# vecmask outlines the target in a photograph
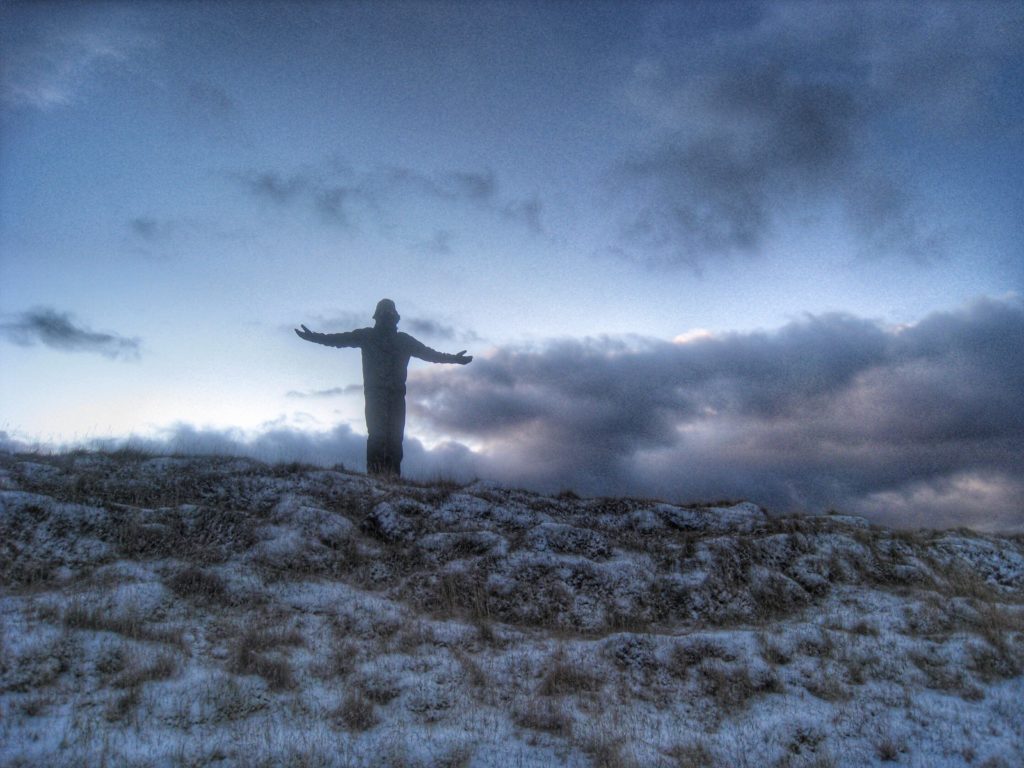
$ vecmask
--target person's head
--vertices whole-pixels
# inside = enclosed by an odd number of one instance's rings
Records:
[[[394,301],[385,298],[379,301],[374,312],[373,318],[378,326],[382,325],[386,326],[397,327],[400,316],[397,311]]]

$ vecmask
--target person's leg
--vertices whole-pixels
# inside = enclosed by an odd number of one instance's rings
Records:
[[[387,402],[387,397],[369,390],[365,391],[365,413],[368,436],[367,441],[366,468],[367,474],[383,474],[388,471],[387,448],[388,435]]]
[[[400,469],[403,456],[403,442],[406,411],[405,397],[404,393],[395,393],[389,398],[390,402],[388,413],[387,444],[386,450],[388,471],[392,472],[395,476],[400,476]]]

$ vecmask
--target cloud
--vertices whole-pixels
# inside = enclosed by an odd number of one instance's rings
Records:
[[[1004,4],[913,5],[772,3],[751,5],[728,25],[700,27],[692,8],[660,10],[626,89],[629,101],[648,126],[650,140],[627,155],[610,175],[620,216],[617,253],[648,263],[701,269],[709,260],[762,250],[781,222],[799,212],[840,210],[868,253],[902,254],[921,261],[942,253],[949,235],[925,205],[913,164],[898,156],[886,132],[953,145],[955,134],[993,135],[1003,130],[998,121],[1000,72],[1023,52],[1019,10]]]
[[[228,177],[237,183],[250,195],[283,207],[296,206],[312,211],[326,222],[344,226],[354,226],[368,217],[382,217],[390,209],[401,207],[407,197],[468,205],[522,225],[537,234],[544,230],[541,220],[542,204],[536,197],[521,199],[501,197],[495,173],[491,169],[468,170],[443,170],[427,173],[409,167],[383,166],[359,172],[339,162],[328,162],[319,167],[305,166],[290,172],[264,168],[236,170],[228,173]],[[442,250],[449,248],[451,233],[441,231],[432,241]]]
[[[480,337],[472,330],[459,328],[435,318],[427,317],[409,317],[402,314],[398,329],[416,336],[421,335],[434,340],[469,342],[479,341]],[[373,325],[373,306],[363,312],[353,311],[339,311],[327,316],[318,315],[314,317],[312,330],[329,333],[340,332]],[[286,326],[289,331],[295,326]],[[402,307],[398,306],[399,312],[402,313]]]
[[[434,232],[432,236],[427,239],[421,240],[412,246],[412,250],[430,255],[447,256],[452,253],[452,241],[454,236],[451,231],[442,229]]]
[[[163,240],[172,235],[174,231],[178,226],[176,222],[161,220],[148,216],[133,217],[128,222],[128,227],[131,233],[145,241],[154,242]]]
[[[172,258],[200,242],[207,244],[211,241],[239,241],[251,239],[252,235],[248,232],[240,229],[232,230],[226,229],[220,224],[212,220],[204,220],[187,217],[172,217],[153,215],[139,215],[125,220],[127,236],[124,241],[124,247],[128,252],[147,257]]]
[[[125,446],[158,454],[246,456],[269,463],[297,461],[315,465],[331,467],[341,465],[354,471],[365,471],[366,436],[354,432],[346,423],[327,431],[315,432],[283,425],[269,425],[255,432],[194,426],[185,422],[161,429],[155,436],[120,439],[104,438],[90,441],[89,446],[95,449],[113,450]],[[417,439],[407,437],[404,443],[403,476],[427,480],[441,478],[468,480],[475,478],[476,457],[465,447],[455,443],[442,443],[429,450]],[[0,450],[20,450],[23,444],[0,431]]]
[[[248,192],[254,196],[266,199],[276,204],[281,205],[288,203],[297,198],[301,193],[305,193],[319,183],[301,172],[286,176],[275,171],[268,170],[260,171],[250,170],[230,173],[229,177],[243,186]]]
[[[51,5],[16,4],[3,10],[4,20],[0,27],[0,45],[4,50],[0,82],[0,95],[7,105],[49,110],[77,103],[102,74],[124,67],[142,51],[152,46],[152,40],[133,23],[133,13],[123,8],[91,6],[55,14]]]
[[[212,119],[221,121],[233,119],[239,114],[239,109],[235,100],[222,88],[210,82],[201,80],[189,81],[185,89],[186,98],[191,110],[198,110],[204,115]]]
[[[343,387],[337,387],[321,390],[314,390],[302,391],[292,390],[286,393],[286,396],[292,398],[323,398],[362,393],[363,389],[362,385],[348,385]]]
[[[542,221],[543,205],[536,195],[527,199],[510,201],[501,205],[499,209],[500,214],[507,219],[525,225],[529,231],[535,234],[543,234],[545,230]]]
[[[477,342],[481,339],[474,331],[462,328],[458,328],[435,319],[427,318],[403,318],[401,325],[402,329],[417,336],[421,335],[431,339],[450,341],[459,341],[463,343]]]
[[[959,312],[936,313],[906,328],[894,329],[848,315],[809,316],[772,332],[698,336],[681,343],[603,339],[557,341],[539,349],[503,349],[457,372],[425,370],[410,377],[410,410],[437,434],[452,435],[481,446],[482,475],[546,490],[573,487],[585,493],[660,495],[680,500],[746,497],[780,511],[843,508],[891,522],[985,525],[989,519],[1024,528],[1024,347],[1024,309],[1019,302],[982,301]]]
[[[747,498],[778,512],[840,510],[901,527],[969,527],[992,530],[1024,530],[1024,336],[1024,303],[984,300],[957,311],[934,313],[913,324],[896,328],[846,314],[810,315],[769,332],[681,334],[677,341],[629,338],[565,339],[535,347],[500,349],[459,370],[421,369],[409,376],[409,418],[403,471],[413,477],[481,478],[547,492],[570,488],[589,495],[634,495],[688,501]],[[282,418],[252,433],[177,425],[152,438],[131,440],[132,445],[155,451],[244,455],[267,461],[294,461],[364,469],[365,438],[344,424],[325,432],[309,432]],[[337,390],[288,393],[298,397],[332,396]],[[444,439],[429,450],[418,435]]]
[[[27,347],[39,344],[62,351],[79,351],[95,353],[111,358],[130,360],[138,359],[141,345],[140,339],[124,337],[116,334],[96,332],[75,324],[70,314],[58,312],[49,308],[37,308],[25,312],[8,322],[0,323],[0,331],[8,340],[17,345]]]
[[[413,319],[402,322],[404,329],[415,334],[420,334],[443,339],[453,339],[456,334],[454,328],[431,319]]]

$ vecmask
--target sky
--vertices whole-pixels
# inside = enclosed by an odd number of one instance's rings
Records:
[[[129,440],[162,450],[235,452],[363,469],[365,444],[359,353],[307,344],[292,333],[299,323],[325,333],[367,326],[379,298],[395,300],[403,329],[437,350],[473,354],[470,366],[410,365],[404,472],[418,478],[473,478],[544,491],[657,497],[682,502],[747,498],[775,512],[839,510],[894,525],[1024,529],[1024,8],[1020,3],[631,3],[423,2],[1,3],[0,16],[0,437],[7,446],[61,446]]]

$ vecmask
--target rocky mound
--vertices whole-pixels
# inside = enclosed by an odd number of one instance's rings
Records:
[[[951,531],[895,532],[843,515],[774,518],[747,502],[684,507],[651,500],[555,498],[478,483],[468,485],[386,482],[347,472],[224,458],[77,453],[58,456],[0,456],[0,583],[2,587],[2,757],[10,763],[98,764],[108,749],[130,764],[248,764],[399,765],[550,765],[742,765],[743,755],[767,755],[779,765],[860,765],[926,756],[1012,762],[1023,755],[1024,549],[1021,539]],[[924,721],[959,725],[967,716],[990,734],[934,732]],[[885,713],[883,721],[852,722],[868,712]]]

